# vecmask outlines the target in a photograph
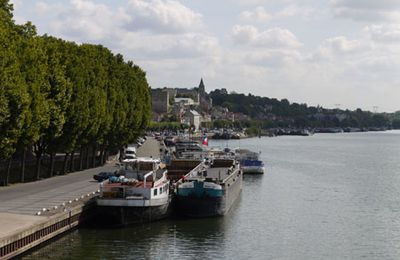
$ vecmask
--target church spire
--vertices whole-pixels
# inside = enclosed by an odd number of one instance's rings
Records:
[[[201,94],[205,93],[205,86],[203,82],[203,81],[202,77],[199,85],[199,91]]]

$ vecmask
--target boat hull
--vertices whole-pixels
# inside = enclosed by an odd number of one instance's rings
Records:
[[[193,196],[185,197],[177,196],[177,202],[176,200],[177,208],[179,214],[188,217],[199,218],[217,216],[221,216],[225,214],[225,205],[223,197],[209,197],[205,198],[205,197],[198,198]]]
[[[265,168],[261,166],[244,166],[240,168],[244,174],[264,174]]]
[[[230,181],[224,185],[223,190],[222,196],[214,197],[205,195],[201,196],[198,196],[194,193],[188,196],[180,196],[179,193],[176,197],[176,205],[178,214],[184,216],[194,218],[200,218],[218,216],[222,216],[228,213],[231,207],[239,196],[242,188],[242,174],[239,170],[239,174],[234,178],[230,179]]]
[[[113,206],[97,205],[97,216],[96,221],[104,225],[109,226],[124,226],[134,224],[146,223],[155,221],[163,219],[169,217],[171,213],[171,195],[168,199],[167,203],[162,204],[158,204],[151,206]]]
[[[249,159],[245,159],[240,161],[240,167],[243,173],[246,174],[263,174],[265,169],[264,167],[264,163],[263,162],[259,160]]]

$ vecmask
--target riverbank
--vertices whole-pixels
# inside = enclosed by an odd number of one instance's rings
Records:
[[[67,175],[59,176],[35,182],[14,185],[0,188],[0,259],[8,259],[16,256],[83,223],[91,217],[94,200],[97,196],[99,186],[98,182],[93,180],[93,175],[102,171],[111,171],[115,170],[114,162],[104,166],[73,173]],[[138,155],[156,158],[160,156],[160,147],[159,142],[152,138],[148,138],[144,144],[138,149]]]

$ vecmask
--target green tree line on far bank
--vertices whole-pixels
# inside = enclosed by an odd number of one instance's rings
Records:
[[[3,178],[7,184],[10,174],[11,164],[14,158],[20,159],[19,171],[11,174],[18,174],[21,182],[25,182],[25,161],[27,153],[36,156],[35,178],[39,179],[42,173],[52,177],[54,173],[54,159],[57,153],[64,153],[63,173],[69,169],[80,169],[95,166],[95,154],[103,162],[107,151],[120,147],[135,140],[147,125],[151,114],[151,96],[145,73],[141,68],[130,61],[126,62],[120,54],[115,55],[108,49],[100,45],[84,44],[80,45],[46,35],[42,36],[37,35],[35,26],[29,22],[23,25],[16,25],[13,19],[13,7],[8,0],[0,0],[0,41],[1,45],[0,56],[0,163],[6,165]],[[43,155],[51,159],[45,174],[41,168]],[[78,150],[80,158],[79,165],[73,165],[73,157]]]
[[[337,109],[326,109],[322,107],[308,106],[305,104],[291,103],[286,99],[279,100],[274,98],[262,97],[249,94],[229,93],[224,89],[216,89],[210,93],[214,106],[220,106],[228,108],[232,112],[242,113],[249,116],[250,120],[239,120],[235,123],[234,127],[252,127],[256,126],[260,128],[287,127],[348,127],[356,127],[360,128],[369,127],[387,127],[400,128],[400,112],[394,113],[374,113],[357,109],[353,111]]]

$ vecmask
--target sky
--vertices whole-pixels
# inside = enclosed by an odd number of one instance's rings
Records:
[[[39,34],[47,34],[80,43],[100,44],[134,62],[146,71],[148,81],[152,88],[171,87],[196,87],[202,77],[208,92],[217,88],[225,88],[229,91],[264,96],[331,108],[352,109],[359,108],[372,111],[389,112],[400,110],[400,0],[200,0],[41,0],[14,0],[14,19],[20,24],[30,20],[37,26]]]

